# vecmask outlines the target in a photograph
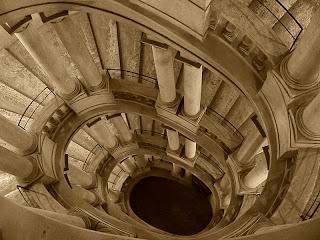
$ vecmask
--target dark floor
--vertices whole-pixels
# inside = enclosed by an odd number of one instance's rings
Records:
[[[206,227],[212,218],[212,210],[207,196],[195,187],[187,186],[176,181],[164,178],[151,176],[143,179],[134,186],[130,198],[130,204],[135,214],[150,225],[171,233],[181,235],[190,235],[198,233]]]

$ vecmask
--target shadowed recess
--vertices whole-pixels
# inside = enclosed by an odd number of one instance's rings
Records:
[[[212,209],[207,194],[206,194],[195,186],[189,186],[173,180],[160,177],[151,176],[143,179],[134,186],[130,198],[130,204],[132,209],[136,215],[149,224],[170,233],[181,235],[192,235],[200,232],[208,225],[212,218]]]

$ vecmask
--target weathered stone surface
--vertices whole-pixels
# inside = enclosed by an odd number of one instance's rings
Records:
[[[240,128],[238,127],[243,124],[250,116],[253,112],[253,109],[250,102],[249,101],[245,96],[241,95],[240,95],[226,116],[226,118],[236,129]]]
[[[1,82],[0,83],[0,93],[1,91],[0,98],[0,108],[17,113],[18,114],[23,114],[25,110],[31,102],[32,100],[6,85]],[[33,109],[37,106],[33,105],[30,110],[26,113],[29,117],[32,111],[31,109]]]
[[[90,137],[83,129],[81,129],[73,136],[72,141],[73,141],[84,148],[89,151],[91,151],[96,145],[97,144],[95,140]]]
[[[80,161],[84,162],[89,153],[89,151],[84,148],[76,143],[72,141],[71,141],[68,146],[66,152],[67,154],[76,159]]]
[[[2,49],[0,52],[0,73],[1,71],[0,80],[1,82],[9,86],[15,90],[28,97],[33,100],[46,86],[13,56],[6,50]]]
[[[27,51],[21,43],[19,40],[14,43],[6,50],[13,56],[31,72],[40,80],[46,85],[51,87],[53,90],[53,87],[46,72],[39,66]]]
[[[97,66],[100,71],[102,70],[102,66],[101,64],[99,55],[95,40],[95,37],[93,33],[93,29],[91,27],[91,22],[87,13],[76,13],[78,14],[71,15],[74,24],[76,24],[82,30],[81,34],[86,45],[93,59]]]
[[[277,37],[270,29],[266,28],[263,22],[259,21],[257,16],[250,10],[245,6],[239,4],[237,0],[220,0],[218,1],[213,1],[214,8],[221,12],[224,17],[238,28],[242,30],[244,34],[250,37],[257,46],[274,61],[277,61],[278,58],[287,51],[288,48]]]
[[[319,173],[320,165],[320,155],[318,149],[300,149],[296,161],[296,169],[288,190],[282,202],[277,210],[273,215],[271,220],[278,224],[283,224],[294,223],[300,221],[303,212],[309,200],[312,195],[313,190],[316,186]]]
[[[155,68],[154,59],[151,46],[146,44],[142,44],[141,46],[141,50],[140,63],[141,64],[140,69],[140,74],[153,78],[157,79],[157,76]],[[148,83],[148,81],[151,81],[150,85],[151,83],[152,85],[152,80],[149,80],[151,79],[141,77],[142,82],[144,83]]]
[[[90,19],[92,24],[92,30],[97,42],[97,49],[100,55],[101,59],[102,68],[107,69],[121,69],[120,62],[120,55],[118,41],[118,23],[115,21],[102,15],[94,14],[95,15],[90,15]],[[116,78],[120,78],[122,72],[116,71],[110,71],[110,76]]]
[[[120,51],[121,65],[121,69],[139,74],[140,64],[141,42],[140,42],[142,34],[141,32],[131,26],[122,23],[118,23],[119,39]],[[124,75],[123,77],[126,79],[137,82],[139,81],[139,77],[132,75],[134,74],[127,73],[123,73]]]
[[[147,117],[142,117],[142,129],[145,131],[147,131],[151,133],[153,129],[153,120]]]
[[[212,100],[217,92],[222,81],[218,76],[218,74],[214,72],[209,71],[208,69],[204,69],[203,74],[202,84],[202,88],[201,93],[202,91],[201,100],[201,104],[205,106],[209,106],[212,101]]]
[[[224,82],[222,82],[218,90],[209,107],[214,110],[218,113],[223,117],[225,117],[232,107],[235,102],[239,96],[239,90],[232,86],[231,86]]]
[[[2,171],[0,171],[0,196],[3,196],[15,190],[16,189],[16,185],[18,184],[16,180],[15,176],[12,175]]]

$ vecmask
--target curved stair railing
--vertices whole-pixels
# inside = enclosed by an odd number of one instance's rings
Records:
[[[120,74],[121,78],[128,77],[136,79],[138,83],[148,83],[154,85],[155,88],[158,88],[158,85],[157,78],[152,77],[141,74],[127,70],[119,69],[108,68],[106,70],[109,75],[109,76],[113,76],[115,73]]]
[[[82,170],[85,170],[87,166],[92,159],[95,155],[99,148],[100,149],[102,150],[102,146],[101,148],[100,144],[96,144],[90,151],[87,156],[84,163],[83,162]]]
[[[55,94],[52,90],[47,87],[45,87],[29,104],[21,116],[19,122],[18,121],[18,126],[25,130],[30,122],[30,121],[34,115],[38,110],[41,110],[39,108],[47,98],[51,95],[55,96]]]

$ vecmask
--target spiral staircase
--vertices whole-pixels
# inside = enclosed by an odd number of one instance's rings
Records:
[[[292,69],[300,67],[297,55],[315,56],[302,67],[311,72],[319,66],[313,61],[318,55],[320,34],[313,25],[320,19],[317,2],[309,0],[194,0],[158,1],[142,0],[120,1],[51,1],[33,0],[28,2],[4,1],[0,5],[0,99],[0,153],[0,190],[1,196],[0,239],[188,239],[297,239],[319,239],[320,232],[317,228],[319,211],[319,139],[317,134],[306,134],[300,129],[299,120],[308,119],[300,125],[316,124],[318,111],[310,110],[317,100],[319,85],[317,81],[308,84],[306,74],[299,83],[293,76]],[[139,216],[130,202],[132,193],[139,182],[156,176],[204,192],[211,217],[202,229],[191,234],[170,232]],[[196,210],[201,204],[200,197],[192,204]],[[190,218],[196,223],[201,220]],[[288,83],[286,78],[295,80]]]

